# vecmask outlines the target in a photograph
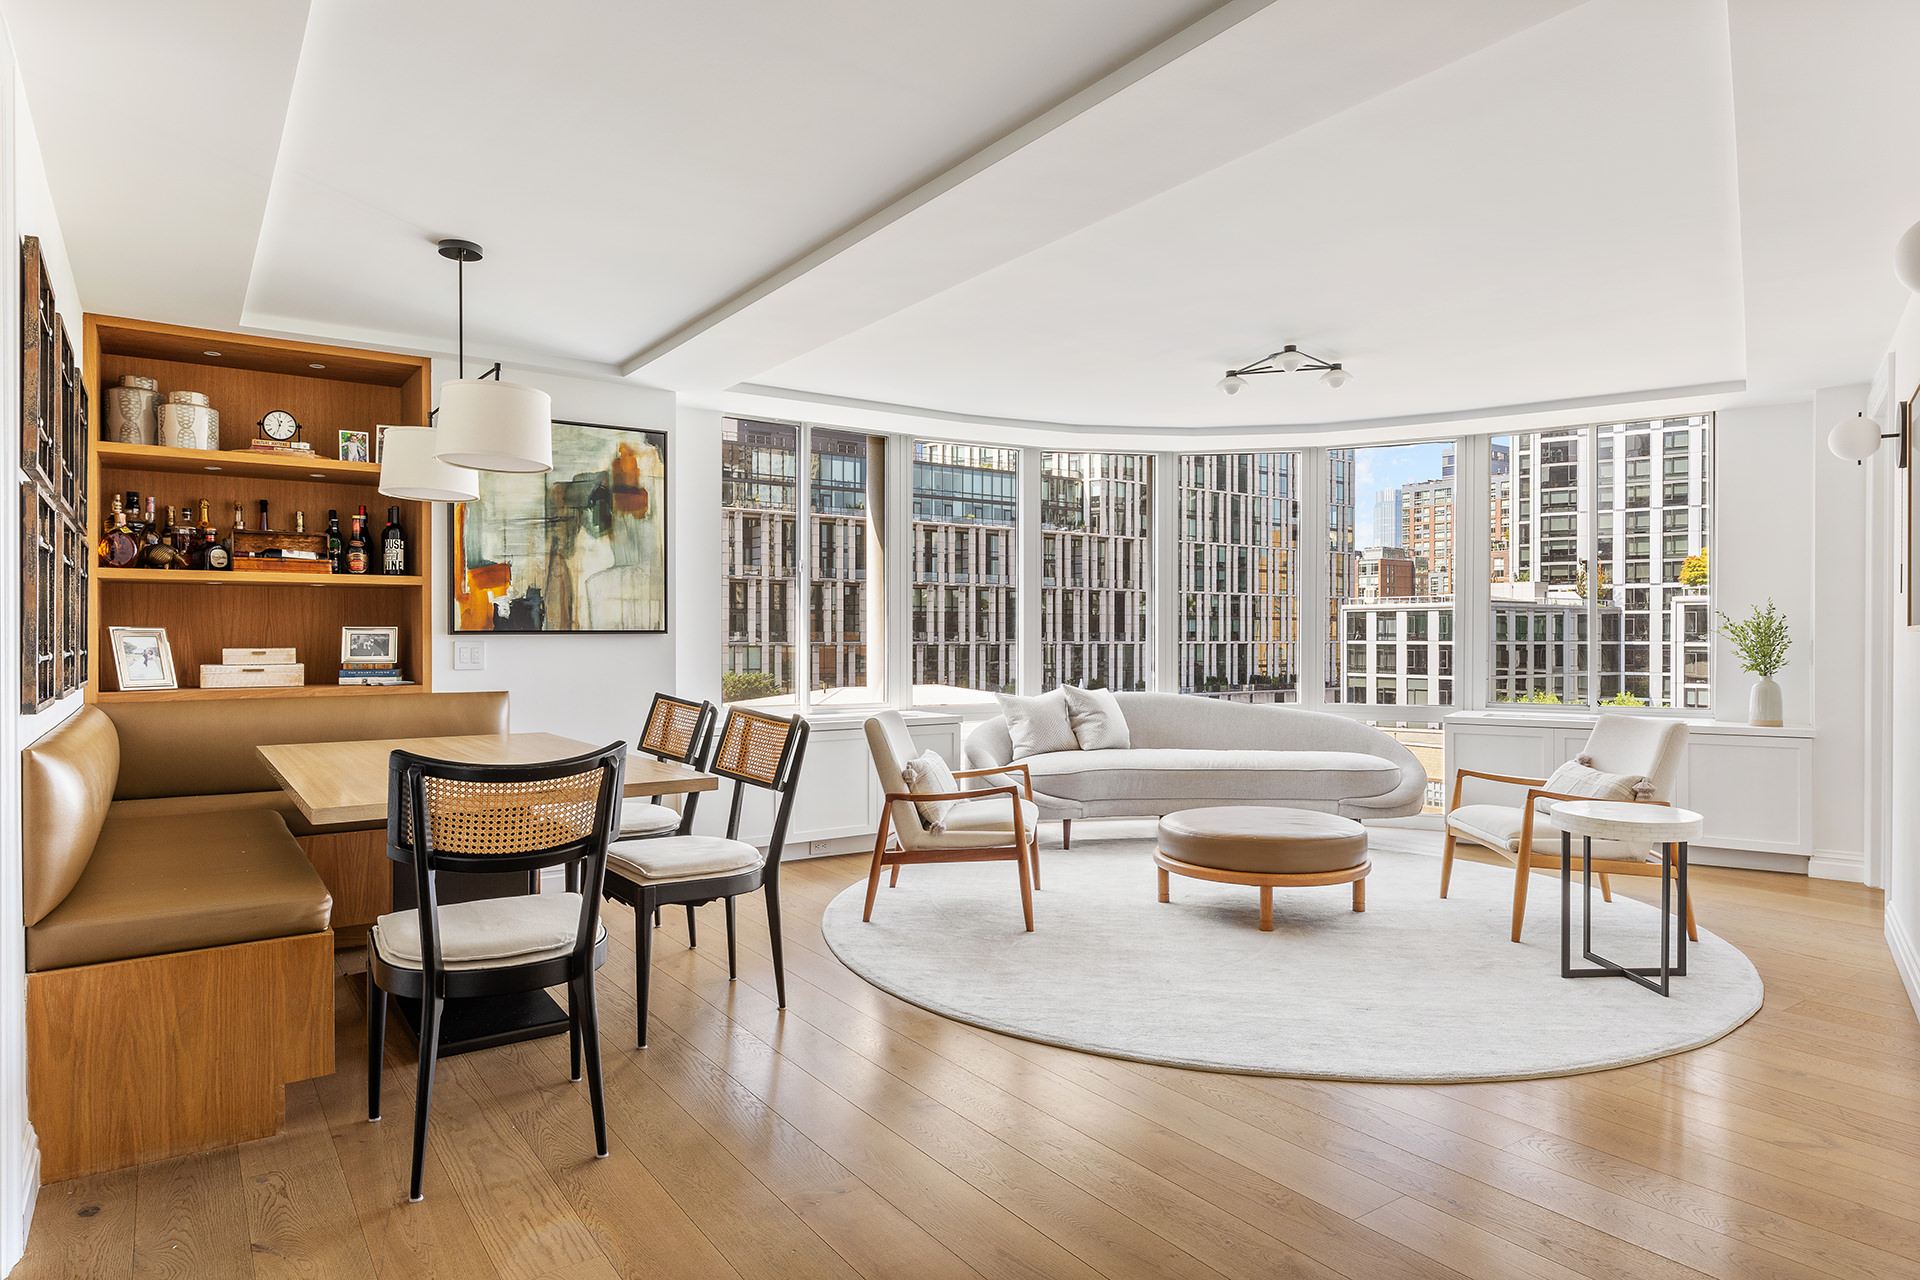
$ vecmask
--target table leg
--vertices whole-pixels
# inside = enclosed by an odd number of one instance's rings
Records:
[[[1162,903],[1170,903],[1170,891],[1169,872],[1164,868],[1158,868],[1158,901]]]
[[[1662,844],[1661,962],[1658,967],[1628,967],[1593,952],[1591,940],[1591,890],[1592,886],[1591,837],[1583,836],[1583,860],[1586,865],[1582,956],[1599,967],[1573,969],[1570,954],[1570,895],[1571,849],[1569,833],[1563,832],[1562,870],[1562,976],[1568,978],[1623,976],[1669,999],[1671,976],[1684,976],[1685,849],[1683,845]],[[1673,881],[1679,879],[1681,912],[1677,924],[1682,931],[1678,966],[1673,965],[1670,932],[1675,925]]]
[[[1271,885],[1261,885],[1260,890],[1260,930],[1269,932],[1273,930],[1272,915],[1273,891]]]

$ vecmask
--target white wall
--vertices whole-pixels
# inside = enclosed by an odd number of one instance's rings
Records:
[[[38,1186],[38,1146],[26,1111],[25,980],[20,826],[21,811],[16,753],[75,712],[82,701],[79,693],[35,716],[22,716],[20,711],[18,626],[0,627],[0,666],[6,673],[5,715],[0,717],[0,755],[10,763],[0,770],[0,1273],[11,1269],[22,1255]],[[11,46],[0,32],[0,164],[0,289],[0,298],[20,298],[18,237],[30,234],[39,238],[60,311],[77,352],[81,347],[83,309],[54,207],[24,91],[18,81]],[[14,603],[20,599],[18,496],[10,496],[0,563],[0,599],[11,603],[5,616],[18,617]],[[0,357],[0,403],[10,407],[5,420],[18,423],[19,363],[17,357]],[[0,307],[0,352],[19,352],[19,306]],[[16,460],[10,494],[17,495],[22,476]]]
[[[1920,790],[1912,781],[1920,772],[1920,630],[1906,627],[1906,601],[1897,596],[1894,581],[1881,581],[1876,588],[1892,600],[1890,644],[1891,687],[1880,692],[1890,705],[1889,753],[1886,770],[1888,798],[1886,936],[1914,1004],[1920,1010]],[[1920,305],[1911,299],[1892,343],[1895,365],[1892,387],[1894,399],[1907,399],[1920,381]],[[1885,449],[1864,469],[1888,488],[1907,481],[1908,475],[1893,466],[1892,449]],[[1894,572],[1909,559],[1905,549],[1896,549],[1890,569]],[[1904,504],[1878,504],[1892,519]],[[1859,543],[1863,555],[1866,542]]]
[[[435,510],[433,686],[436,691],[510,690],[514,730],[551,732],[599,745],[638,737],[654,691],[676,688],[677,638],[690,615],[718,620],[718,585],[711,587],[713,604],[701,606],[698,581],[686,582],[696,562],[686,559],[687,548],[717,541],[718,446],[707,460],[697,431],[683,433],[676,421],[674,394],[626,384],[578,379],[508,368],[502,376],[549,392],[555,418],[667,432],[669,594],[668,634],[496,634],[461,638],[478,640],[484,649],[484,670],[453,670],[453,637],[448,629],[451,564],[450,509],[440,505]],[[454,361],[434,361],[434,387],[456,376]],[[708,510],[694,511],[689,488],[697,494],[700,475],[706,476]],[[478,372],[470,357],[467,371]]]

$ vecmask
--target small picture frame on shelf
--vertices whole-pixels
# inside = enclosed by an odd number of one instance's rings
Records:
[[[375,425],[374,432],[372,461],[377,464],[384,461],[384,440],[389,428],[389,424]]]
[[[363,430],[340,430],[338,458],[344,462],[367,462],[371,460],[370,451],[370,433]]]
[[[341,657],[342,664],[397,664],[399,660],[399,628],[394,626],[376,627],[345,626],[343,630]]]
[[[155,690],[173,690],[178,688],[170,646],[165,629],[113,626],[109,630],[119,690],[124,691]]]

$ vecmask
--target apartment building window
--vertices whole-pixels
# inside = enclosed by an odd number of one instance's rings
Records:
[[[939,704],[984,700],[996,692],[1013,692],[1017,668],[1017,561],[1011,553],[1019,522],[1018,450],[967,444],[919,440],[912,443],[912,512],[914,545],[920,549],[920,581],[940,593],[941,607],[928,616],[924,639],[914,641],[911,660],[915,702]]]
[[[1346,614],[1346,633],[1371,636],[1376,642],[1373,688],[1363,700],[1382,704],[1412,702],[1412,686],[1377,678],[1381,673],[1426,672],[1434,665],[1430,647],[1439,628],[1450,623],[1453,604],[1455,544],[1455,444],[1434,443],[1377,446],[1329,452],[1344,454],[1352,475],[1350,524],[1353,550],[1343,551],[1334,532],[1342,524],[1339,514],[1329,518],[1332,586],[1335,607]],[[1345,687],[1351,699],[1355,683],[1338,667],[1338,654],[1328,680],[1330,687]],[[1431,705],[1428,687],[1422,681],[1418,703]],[[1342,560],[1351,560],[1352,569],[1343,572]]]
[[[1146,688],[1151,630],[1146,581],[1133,572],[1150,558],[1149,515],[1152,463],[1151,455],[1046,451],[1041,454],[1041,514],[1044,563],[1048,555],[1070,567],[1065,581],[1058,572],[1045,572],[1041,589],[1042,647],[1042,690],[1073,682],[1135,691]]]
[[[868,596],[869,510],[881,477],[882,438],[800,424],[728,419],[722,427],[722,550],[727,632],[722,671],[723,699],[779,704],[830,700],[871,701],[878,692],[867,688],[866,638],[869,611],[879,603]],[[804,628],[793,612],[804,601],[807,612]]]
[[[1255,701],[1295,701],[1298,695],[1295,655],[1298,638],[1297,560],[1300,550],[1300,454],[1287,452],[1183,455],[1178,463],[1179,509],[1192,517],[1182,520],[1176,557],[1182,638],[1177,664],[1180,691]],[[1142,540],[1134,553],[1144,565],[1149,544]]]

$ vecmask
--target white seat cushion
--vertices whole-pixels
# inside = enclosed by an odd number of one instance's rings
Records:
[[[1202,796],[1215,800],[1246,800],[1283,805],[1290,800],[1341,800],[1388,794],[1401,784],[1402,772],[1396,762],[1359,752],[1228,749],[1134,748],[1127,750],[1061,751],[1027,759],[1035,790],[1083,802],[1127,800],[1163,801]]]
[[[1514,855],[1519,851],[1523,817],[1522,808],[1488,804],[1465,805],[1446,816],[1447,828],[1460,838]],[[1535,810],[1531,852],[1557,859],[1561,856],[1561,833],[1551,819]],[[1625,861],[1658,861],[1653,850],[1634,847],[1617,841],[1596,839],[1593,843],[1593,855],[1596,860]],[[1581,840],[1575,837],[1572,847],[1577,869],[1582,850]]]
[[[912,850],[980,848],[1013,844],[1013,807],[1008,796],[996,795],[956,802],[947,814],[942,832],[907,830],[901,833],[903,847]],[[1027,840],[1034,839],[1040,815],[1036,803],[1021,798],[1022,819]]]
[[[629,801],[621,806],[619,833],[621,837],[650,836],[671,833],[678,829],[682,814],[669,807],[656,803]]]
[[[447,970],[463,970],[504,967],[565,955],[573,948],[583,900],[577,892],[492,898],[441,905],[437,912],[441,956]],[[412,909],[380,915],[372,931],[372,942],[387,962],[398,967],[419,969],[423,964],[418,913]]]
[[[640,883],[650,883],[709,878],[750,871],[764,865],[764,854],[752,844],[717,836],[688,835],[616,843],[609,848],[608,869]]]

